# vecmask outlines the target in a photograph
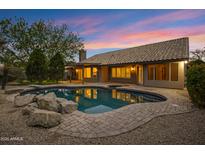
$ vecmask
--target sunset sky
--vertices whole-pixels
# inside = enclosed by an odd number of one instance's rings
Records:
[[[182,37],[188,36],[190,39],[190,50],[199,49],[205,47],[205,10],[0,10],[0,19],[7,17],[23,17],[31,23],[34,21],[41,19],[48,20],[52,20],[56,25],[67,24],[70,26],[71,30],[78,33],[84,39],[85,47],[88,52],[88,57],[89,57],[97,53],[100,53],[117,49],[131,47],[151,43]]]

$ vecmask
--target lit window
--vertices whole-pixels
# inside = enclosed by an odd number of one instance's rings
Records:
[[[86,67],[85,69],[84,67],[84,78],[91,78],[91,68],[90,67]]]
[[[125,72],[126,73],[125,71],[125,67],[122,67],[121,70],[121,77],[124,78],[125,78],[125,74],[126,76]]]
[[[76,76],[78,80],[82,80],[82,69],[76,69]]]
[[[156,80],[169,80],[169,64],[157,64],[156,67]]]
[[[178,63],[171,63],[171,80],[174,81],[178,81]]]
[[[97,68],[95,67],[93,67],[93,77],[97,77]]]
[[[117,78],[120,78],[121,76],[121,69],[119,68],[117,68]]]
[[[116,76],[116,68],[112,68],[112,78],[115,78]]]
[[[129,67],[115,67],[113,68],[112,69],[112,78],[130,78],[131,74],[131,68]]]

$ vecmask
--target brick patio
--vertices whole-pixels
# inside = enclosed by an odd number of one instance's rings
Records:
[[[136,128],[144,124],[149,121],[155,117],[163,115],[172,114],[177,114],[191,111],[195,109],[190,102],[187,91],[185,90],[168,89],[162,88],[142,87],[140,86],[131,85],[124,87],[119,87],[122,88],[139,90],[157,93],[167,97],[167,101],[155,103],[142,103],[129,105],[112,111],[98,114],[88,114],[78,111],[76,111],[70,114],[63,115],[63,122],[58,126],[54,128],[49,129],[49,131],[71,136],[89,138],[93,138],[111,136],[121,134]],[[92,85],[103,86],[107,86],[104,84],[85,84],[89,86]]]

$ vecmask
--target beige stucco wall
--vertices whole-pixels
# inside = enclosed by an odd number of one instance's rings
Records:
[[[169,63],[169,80],[164,81],[160,80],[148,80],[148,73],[147,68],[148,70],[148,65],[144,65],[144,86],[162,87],[170,88],[174,88],[183,89],[185,84],[185,79],[186,63],[185,65],[184,61],[177,62],[178,64],[178,81],[171,81],[171,63]]]

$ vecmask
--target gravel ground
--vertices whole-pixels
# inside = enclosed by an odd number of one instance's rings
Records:
[[[47,129],[41,128],[27,127],[25,123],[26,118],[22,116],[20,110],[13,107],[13,105],[5,100],[5,95],[0,94],[0,144],[107,144],[169,144],[205,144],[205,110],[200,110],[189,113],[182,114],[176,115],[170,115],[158,117],[153,119],[149,122],[129,132],[120,135],[109,137],[98,138],[92,139],[79,138],[68,136],[63,136],[59,134],[53,133],[49,133]],[[19,142],[14,140],[19,139]]]

